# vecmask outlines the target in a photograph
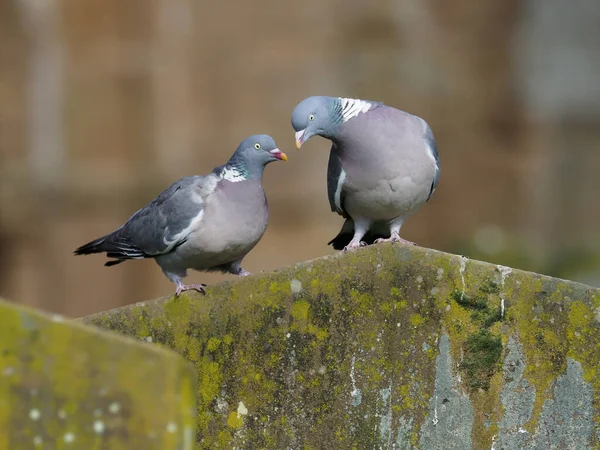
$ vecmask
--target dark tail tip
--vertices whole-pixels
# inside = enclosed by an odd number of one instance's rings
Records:
[[[92,241],[77,248],[73,253],[76,255],[83,255],[96,253],[100,253],[105,251],[102,245],[105,241],[105,237],[103,237]]]
[[[335,250],[342,250],[349,244],[352,239],[353,235],[349,233],[340,232],[339,234],[330,241],[329,241],[327,245],[332,245]]]
[[[107,252],[107,257],[115,259],[107,262],[104,265],[108,267],[116,265],[123,262],[128,258],[123,258],[121,254],[114,252],[114,246],[110,242],[106,243],[107,239],[111,235],[108,235],[92,241],[76,249],[73,253],[76,255],[84,255],[98,253],[102,253]]]
[[[117,260],[112,260],[105,263],[104,266],[109,267],[119,264],[125,261],[125,259],[115,259]]]

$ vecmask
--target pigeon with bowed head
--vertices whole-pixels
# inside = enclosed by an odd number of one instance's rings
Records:
[[[176,286],[176,295],[191,289],[204,293],[204,284],[183,285],[182,279],[187,276],[187,269],[227,272],[241,276],[251,275],[240,266],[243,259],[259,241],[266,230],[268,219],[268,206],[261,182],[265,165],[278,160],[287,161],[287,156],[278,149],[273,139],[266,135],[253,135],[243,141],[225,165],[216,168],[209,175],[185,177],[171,185],[146,206],[138,211],[123,225],[115,231],[78,248],[74,253],[78,255],[105,252],[111,260],[104,266],[112,266],[129,259],[154,258],[165,274]]]
[[[375,242],[400,242],[415,244],[401,238],[399,233],[404,221],[429,199],[437,187],[440,171],[439,158],[433,133],[427,123],[421,118],[377,102],[335,97],[315,96],[301,101],[293,111],[291,122],[296,132],[296,145],[299,149],[302,144],[316,134],[332,141],[327,176],[327,190],[332,211],[342,215],[346,220],[339,234],[330,243],[336,249],[351,249]]]

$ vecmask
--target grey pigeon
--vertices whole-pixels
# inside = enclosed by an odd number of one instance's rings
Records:
[[[277,160],[287,161],[287,156],[278,149],[273,139],[266,135],[253,135],[243,141],[225,165],[217,167],[209,175],[185,177],[172,184],[147,205],[138,211],[123,225],[115,231],[78,248],[74,253],[78,255],[106,252],[108,257],[115,259],[105,263],[105,267],[115,265],[129,259],[154,258],[165,274],[176,286],[176,297],[183,291],[194,289],[204,294],[204,284],[183,285],[182,279],[187,276],[187,269],[203,271],[219,271],[244,276],[251,275],[240,266],[243,259],[259,241],[266,230],[268,219],[268,206],[261,182],[265,165]]]
[[[318,135],[332,141],[327,176],[327,190],[332,211],[342,215],[346,220],[339,234],[329,242],[336,249],[351,249],[375,242],[401,242],[415,244],[400,237],[400,230],[405,220],[430,199],[437,186],[440,172],[439,158],[433,133],[427,123],[421,118],[377,102],[346,98],[319,96],[313,96],[301,101],[293,111],[291,120],[295,133],[297,149],[312,136]]]

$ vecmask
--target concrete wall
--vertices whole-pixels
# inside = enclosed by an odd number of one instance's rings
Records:
[[[177,350],[197,368],[198,380],[197,448],[283,448],[326,449],[407,448],[444,449],[597,448],[599,444],[600,396],[600,290],[582,285],[416,247],[383,244],[212,287],[206,296],[189,295],[134,305],[87,318],[83,321]]]
[[[0,301],[0,450],[135,450],[190,450],[194,447],[195,387],[195,376],[189,365],[175,353],[76,323],[71,323],[59,316],[46,316],[31,310]]]

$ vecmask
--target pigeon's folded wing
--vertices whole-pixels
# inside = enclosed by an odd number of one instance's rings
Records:
[[[191,233],[201,229],[204,216],[204,205],[206,197],[212,193],[217,185],[218,177],[213,174],[205,176],[196,176],[183,178],[170,186],[151,202],[143,208],[136,212],[122,227],[110,234],[89,243],[76,250],[76,254],[106,252],[108,257],[121,260],[107,263],[111,265],[126,259],[138,259],[156,256],[170,252],[185,242]]]
[[[437,187],[440,175],[440,163],[439,156],[435,139],[432,131],[428,125],[426,125],[425,142],[427,149],[432,155],[435,161],[436,166],[434,176],[431,187],[429,195],[427,201],[431,198]]]
[[[348,217],[343,205],[344,201],[344,183],[346,176],[346,174],[342,167],[341,161],[335,151],[335,147],[332,146],[329,159],[327,174],[327,188],[330,205],[333,212],[336,212],[344,217]]]

